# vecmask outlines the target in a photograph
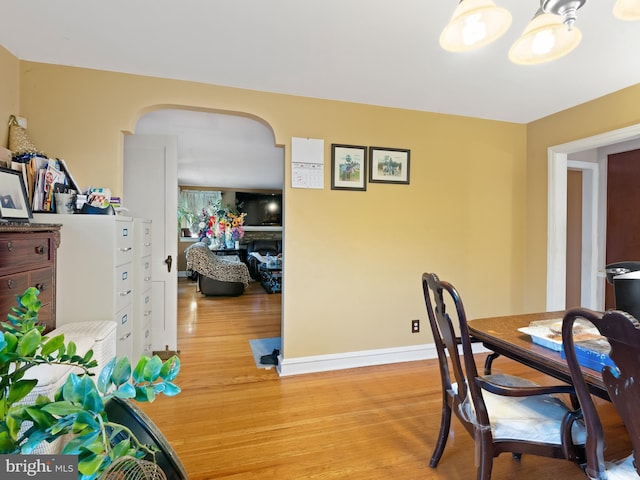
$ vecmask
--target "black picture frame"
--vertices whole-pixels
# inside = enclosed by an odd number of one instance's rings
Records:
[[[410,184],[410,149],[403,149],[380,147],[369,147],[369,148],[369,182],[374,183],[385,183]]]
[[[345,190],[366,191],[367,161],[367,146],[362,146],[339,144],[331,144],[331,190]]]
[[[8,168],[0,167],[0,219],[7,221],[19,221],[28,222],[33,218],[23,177],[22,172]]]

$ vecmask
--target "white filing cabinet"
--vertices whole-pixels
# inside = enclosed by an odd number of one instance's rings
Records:
[[[56,310],[58,326],[73,322],[93,320],[114,320],[117,324],[117,340],[116,353],[118,357],[128,356],[134,366],[138,359],[133,357],[133,332],[134,310],[134,231],[132,218],[113,215],[90,215],[34,214],[34,222],[60,224],[60,246],[58,250],[58,256]]]
[[[152,356],[152,351],[152,242],[152,224],[150,219],[134,219],[134,308],[133,331],[133,357],[136,361],[142,355]]]

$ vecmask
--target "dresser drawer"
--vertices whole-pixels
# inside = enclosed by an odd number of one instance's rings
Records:
[[[15,235],[0,234],[0,274],[6,273],[10,269],[13,271],[18,271],[22,269],[28,269],[34,266],[40,266],[44,263],[52,262],[54,253],[52,251],[52,240],[49,236],[33,234],[21,236],[17,239]]]
[[[29,287],[30,286],[36,287],[40,292],[38,297],[43,304],[51,303],[53,299],[54,289],[53,267],[46,268],[32,271],[30,273]]]
[[[0,277],[0,318],[2,321],[6,320],[6,315],[8,314],[11,307],[17,306],[17,296],[22,295],[29,286],[29,273],[27,272]]]
[[[44,333],[48,333],[55,328],[54,319],[55,317],[53,313],[53,305],[50,303],[46,304],[43,304],[40,309],[38,315],[38,323],[45,326],[45,330]]]
[[[1,277],[0,278],[0,320],[5,321],[7,315],[10,311],[11,307],[18,307],[17,296],[22,295],[28,287],[34,286],[41,291],[38,297],[42,304],[41,308],[38,314],[39,323],[47,324],[47,331],[52,329],[55,317],[53,310],[53,298],[54,294],[53,279],[53,267]]]

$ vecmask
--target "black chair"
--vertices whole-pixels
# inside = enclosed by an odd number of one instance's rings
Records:
[[[247,245],[247,264],[251,278],[255,280],[261,280],[260,273],[258,268],[259,260],[252,256],[252,253],[257,253],[264,257],[268,255],[276,256],[282,252],[282,244],[281,240],[269,239],[258,239],[251,242]]]
[[[479,463],[477,474],[478,480],[488,480],[491,476],[493,458],[504,452],[511,452],[517,459],[522,454],[531,454],[582,462],[584,451],[585,428],[579,421],[582,413],[572,410],[553,393],[572,394],[574,389],[569,385],[542,387],[528,380],[504,374],[479,376],[474,359],[464,308],[457,290],[449,283],[442,281],[433,273],[424,273],[422,277],[423,292],[435,345],[437,350],[443,390],[442,414],[439,435],[430,463],[431,468],[436,468],[443,454],[449,434],[452,412],[476,442]],[[462,350],[462,357],[458,349],[459,343]],[[452,308],[447,312],[447,303]],[[455,333],[459,327],[459,338]]]
[[[586,474],[591,479],[640,479],[640,381],[640,324],[633,316],[621,311],[609,311],[604,314],[581,308],[566,311],[563,321],[562,333],[564,349],[572,379],[583,413],[587,431],[586,454]],[[576,343],[574,339],[574,322],[579,319],[584,319],[592,323],[603,336],[602,340],[608,343],[610,354],[604,356],[605,361],[601,369],[603,379],[611,400],[627,429],[633,446],[633,453],[619,462],[604,462],[605,439],[602,425],[594,403],[583,377],[576,350]],[[590,341],[591,346],[581,345],[582,353],[598,351],[602,353],[603,349],[599,342]],[[591,353],[586,353],[588,359]]]

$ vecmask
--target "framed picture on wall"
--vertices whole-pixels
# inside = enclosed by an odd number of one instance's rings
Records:
[[[399,149],[380,147],[369,147],[369,181],[373,183],[388,183],[409,184],[410,154],[410,150],[406,149]]]
[[[23,221],[28,221],[33,216],[29,204],[24,181],[22,176],[22,172],[6,168],[0,167],[0,218],[4,220]]]
[[[350,145],[331,144],[331,190],[355,190],[366,191],[366,159],[367,147]]]

